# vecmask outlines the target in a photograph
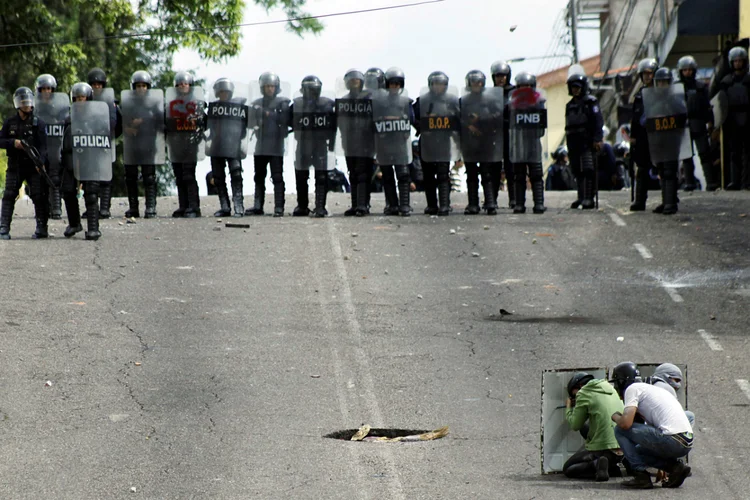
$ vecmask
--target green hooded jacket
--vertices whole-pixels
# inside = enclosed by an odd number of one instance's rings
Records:
[[[584,448],[589,451],[594,451],[620,448],[614,434],[615,423],[611,419],[611,415],[616,412],[623,412],[623,403],[613,386],[607,380],[595,379],[590,381],[580,389],[575,398],[575,406],[566,410],[566,419],[572,431],[579,431],[588,419],[589,429]]]

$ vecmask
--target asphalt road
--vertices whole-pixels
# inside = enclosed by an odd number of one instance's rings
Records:
[[[697,416],[696,447],[690,458],[694,472],[681,489],[647,493],[662,498],[750,498],[746,485],[750,460],[750,379],[747,311],[750,302],[750,196],[746,193],[684,193],[678,215],[629,214],[627,193],[603,193],[600,211],[567,210],[574,193],[548,193],[546,215],[513,215],[506,208],[496,217],[462,215],[465,197],[454,195],[455,214],[444,219],[429,216],[346,218],[341,215],[348,204],[345,194],[329,197],[330,218],[171,219],[175,198],[159,199],[160,218],[128,224],[121,219],[104,220],[100,242],[63,239],[64,221],[50,223],[56,237],[34,242],[31,206],[20,200],[10,242],[0,242],[0,336],[0,499],[200,498],[361,499],[634,498],[618,482],[588,483],[540,473],[540,388],[543,369],[609,366],[621,361],[686,363],[689,367],[689,404]],[[353,443],[324,438],[324,434],[365,425],[422,430],[450,426],[447,438],[423,443]],[[203,198],[204,215],[216,209],[216,199]],[[250,229],[226,228],[225,222],[249,223]],[[126,208],[119,199],[112,212],[120,216]],[[425,202],[418,195],[413,207],[420,214]],[[382,211],[382,195],[375,195],[375,211]]]

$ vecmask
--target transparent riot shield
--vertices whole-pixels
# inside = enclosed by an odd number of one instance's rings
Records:
[[[92,101],[74,102],[71,108],[71,128],[72,152],[74,175],[79,181],[110,181],[112,177],[112,170],[111,151],[113,147],[110,131],[110,109],[105,102]]]
[[[51,170],[56,172],[60,167],[61,154],[65,122],[70,112],[70,100],[68,94],[56,92],[54,93],[37,93],[35,105],[35,114],[44,122],[46,126],[48,157]]]
[[[114,89],[110,87],[99,89],[93,89],[94,97],[94,101],[106,102],[110,110],[110,121],[111,129],[110,134],[112,141],[112,162],[116,162],[116,154],[115,137],[117,122],[117,115]]]
[[[249,87],[244,84],[234,83],[234,93],[229,96],[215,96],[212,90],[208,95],[207,134],[205,145],[206,156],[215,157],[237,159],[243,159],[247,156],[249,140],[248,126],[249,122]]]
[[[281,82],[280,89],[267,95],[259,86],[257,82],[251,86],[251,104],[249,108],[250,148],[255,156],[264,156],[283,157],[285,153],[285,145],[291,124],[291,114],[290,85],[286,82]]]
[[[166,90],[165,96],[166,106],[166,137],[170,162],[185,163],[195,163],[205,159],[204,131],[205,121],[205,110],[206,106],[204,92],[201,87],[191,87],[187,93],[183,93],[180,88],[171,87]]]
[[[121,92],[121,108],[123,124],[123,157],[125,165],[160,165],[166,162],[164,123],[164,97],[162,89],[144,89],[143,91],[125,90]]]
[[[412,102],[405,90],[391,89],[387,91],[379,91],[373,95],[373,119],[375,131],[375,146],[376,160],[379,165],[408,165],[412,160],[411,133],[413,117]]]
[[[290,142],[290,150],[293,149],[295,157],[295,170],[306,170],[312,167],[316,170],[333,170],[336,165],[335,145],[336,139],[336,120],[334,95],[330,92],[322,92],[320,97],[314,101],[305,99],[297,93],[292,103],[292,120],[293,136]]]
[[[466,92],[461,99],[461,149],[464,162],[476,163],[499,162],[503,161],[503,144],[504,136],[503,131],[504,93],[502,88],[497,87],[485,88],[480,92]]]
[[[543,147],[541,141],[547,127],[547,120],[546,99],[541,91],[529,88],[520,88],[511,92],[509,104],[510,113],[509,128],[509,151],[511,163],[538,163],[542,161]]]
[[[460,158],[460,112],[458,95],[456,87],[448,87],[445,93],[438,95],[431,92],[428,88],[424,88],[419,98],[419,115],[414,118],[419,121],[421,134],[420,147],[420,155],[423,162],[454,162]]]
[[[337,154],[348,157],[357,157],[372,158],[374,154],[374,136],[372,100],[372,92],[368,90],[362,90],[355,88],[351,90],[347,89],[344,80],[337,80],[336,117],[340,140],[337,141]]]
[[[543,474],[562,472],[563,466],[570,457],[584,448],[584,440],[579,432],[572,431],[569,426],[565,417],[567,394],[567,384],[576,372],[586,372],[593,375],[595,379],[607,379],[607,370],[603,366],[594,368],[585,368],[546,370],[542,373],[541,398],[542,402],[541,429],[541,470]]]
[[[711,101],[714,117],[714,127],[718,129],[723,125],[727,118],[729,107],[728,95],[722,89]]]
[[[691,158],[693,154],[691,140],[687,120],[687,107],[683,84],[678,83],[665,87],[652,87],[644,88],[642,92],[646,124],[651,160],[654,164]]]

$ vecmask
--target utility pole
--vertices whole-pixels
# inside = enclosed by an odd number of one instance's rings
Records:
[[[577,0],[570,0],[569,5],[569,12],[571,24],[571,38],[573,57],[572,55],[574,64],[579,62],[578,51],[578,47],[577,30],[578,26],[577,13]]]

